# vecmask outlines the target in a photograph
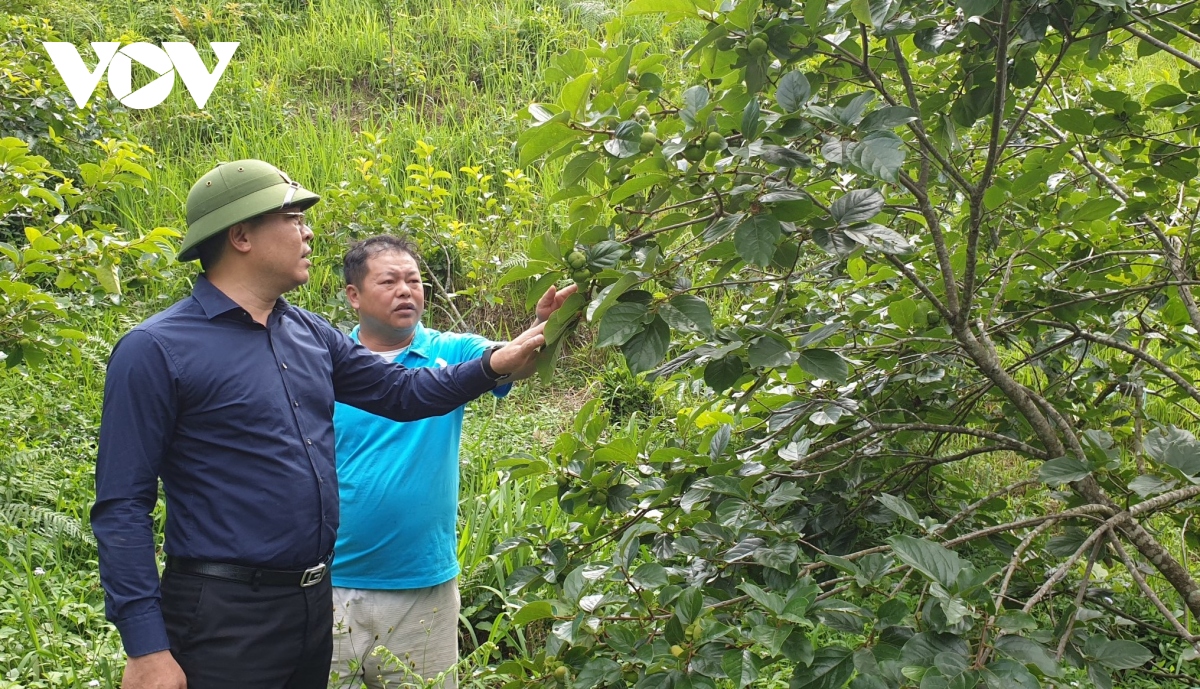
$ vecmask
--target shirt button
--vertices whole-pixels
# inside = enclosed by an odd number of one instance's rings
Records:
[[[306,443],[311,446],[312,444],[312,443],[311,439],[306,438]]]
[[[298,407],[299,405],[298,401],[294,400],[293,401],[293,405],[294,407]]]
[[[281,363],[281,366],[283,370],[287,370],[288,367],[287,366],[285,363]]]

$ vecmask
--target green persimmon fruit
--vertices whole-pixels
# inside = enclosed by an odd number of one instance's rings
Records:
[[[688,161],[694,163],[698,162],[704,158],[705,152],[702,146],[693,143],[688,145],[683,151],[683,157]]]
[[[586,255],[580,251],[576,250],[569,253],[566,258],[566,261],[572,270],[578,270],[586,267],[587,261]]]
[[[640,138],[639,147],[640,152],[647,153],[653,150],[657,142],[655,134],[649,131],[644,131]]]
[[[754,57],[760,57],[766,54],[768,47],[767,41],[760,37],[753,38],[746,47],[750,55]]]
[[[716,151],[721,149],[725,145],[725,140],[721,133],[716,131],[709,132],[704,140],[704,148],[708,151]]]

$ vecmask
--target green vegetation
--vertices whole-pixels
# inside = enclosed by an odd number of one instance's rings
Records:
[[[504,337],[548,284],[575,281],[584,293],[550,321],[551,351],[567,353],[553,379],[471,407],[464,436],[462,525],[464,686],[835,689],[1197,685],[1200,462],[1195,237],[1200,76],[1196,9],[1115,2],[994,0],[842,2],[635,0],[622,7],[593,2],[328,0],[239,3],[25,0],[0,29],[0,373],[3,493],[0,497],[0,687],[117,686],[123,656],[104,614],[86,522],[105,356],[132,324],[186,293],[191,270],[170,263],[187,185],[217,160],[261,156],[321,192],[313,280],[292,299],[346,325],[338,272],[344,243],[377,232],[411,233],[424,252],[435,322]],[[99,90],[89,111],[74,110],[38,41],[241,40],[243,46],[203,112],[180,89],[154,110],[129,113]]]

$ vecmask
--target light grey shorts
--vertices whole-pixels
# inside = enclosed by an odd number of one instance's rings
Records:
[[[458,618],[460,603],[457,579],[432,587],[408,590],[376,590],[333,588],[334,618],[334,648],[330,687],[368,687],[372,689],[410,687],[437,687],[441,689],[457,689],[457,678],[452,669],[458,659]],[[375,651],[382,646],[394,657]]]

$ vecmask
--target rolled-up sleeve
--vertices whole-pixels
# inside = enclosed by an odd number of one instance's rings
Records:
[[[446,414],[496,387],[495,382],[484,373],[481,360],[476,359],[444,368],[408,368],[389,363],[330,326],[327,335],[333,363],[333,380],[336,401],[397,421],[409,421]]]
[[[170,648],[162,613],[152,514],[157,500],[159,474],[176,420],[178,408],[178,372],[164,346],[147,332],[136,330],[127,334],[115,347],[109,361],[104,394],[96,472],[96,502],[91,511],[92,528],[98,541],[100,578],[105,592],[106,616],[119,629],[127,655],[135,657]]]

